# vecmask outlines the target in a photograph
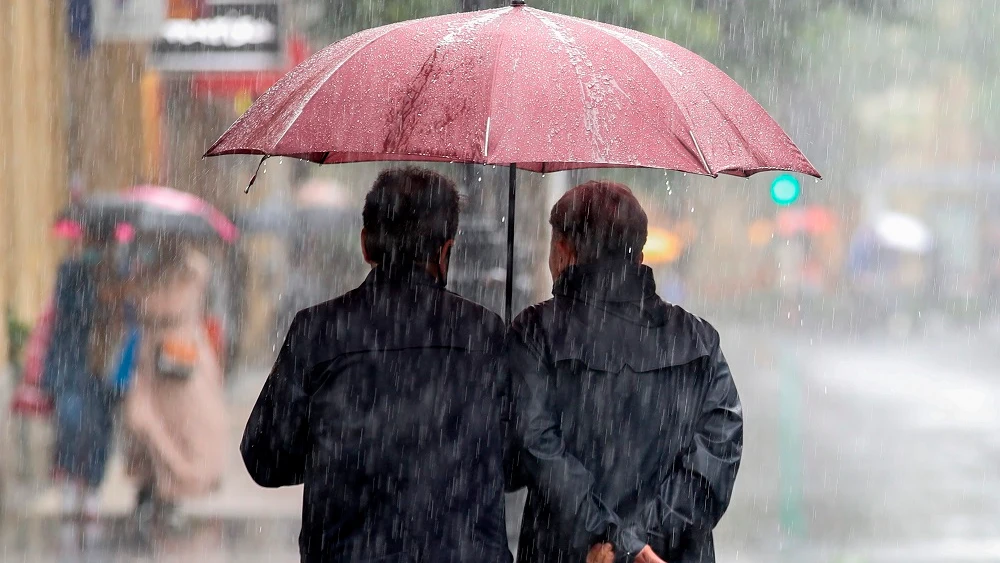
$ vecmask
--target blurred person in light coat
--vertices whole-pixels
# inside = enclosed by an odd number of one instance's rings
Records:
[[[134,377],[123,405],[123,424],[127,439],[125,449],[128,474],[138,482],[137,512],[141,523],[156,521],[176,523],[175,503],[186,498],[207,494],[218,487],[223,472],[228,431],[223,373],[217,351],[212,345],[206,322],[207,307],[206,296],[212,266],[208,257],[180,239],[138,240],[131,260],[134,265],[129,291],[138,305],[138,314],[142,329],[141,344]]]

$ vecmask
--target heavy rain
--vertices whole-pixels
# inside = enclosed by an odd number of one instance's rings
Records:
[[[7,321],[0,324],[0,562],[624,562],[856,563],[1000,561],[1000,369],[1000,50],[1000,2],[978,0],[0,0],[0,290]]]

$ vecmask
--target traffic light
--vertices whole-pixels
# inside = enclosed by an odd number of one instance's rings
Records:
[[[801,193],[801,186],[799,180],[794,176],[790,174],[781,174],[772,181],[770,189],[770,194],[773,201],[777,204],[783,206],[791,205],[798,199]]]

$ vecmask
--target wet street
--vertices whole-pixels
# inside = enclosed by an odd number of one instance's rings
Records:
[[[747,432],[743,463],[732,506],[716,536],[722,561],[900,562],[905,561],[1000,561],[1000,450],[996,429],[1000,420],[1000,339],[995,331],[939,331],[902,342],[883,337],[799,336],[742,328],[722,333],[744,401]]]
[[[732,507],[716,534],[720,562],[808,561],[814,562],[1000,561],[1000,447],[996,429],[1000,423],[1000,339],[994,333],[950,331],[900,342],[882,338],[813,337],[745,326],[722,328],[723,344],[743,396],[747,429],[744,460]],[[208,498],[184,507],[189,520],[182,529],[140,543],[129,516],[132,491],[114,465],[106,487],[107,517],[98,525],[80,527],[59,523],[57,495],[47,490],[26,494],[0,530],[0,560],[7,562],[88,561],[188,561],[295,562],[298,490],[267,491],[255,487],[239,466],[236,438],[263,376],[248,372],[231,389],[234,414],[231,465],[224,488]]]

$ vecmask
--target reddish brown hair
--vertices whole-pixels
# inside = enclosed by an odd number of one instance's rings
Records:
[[[552,208],[549,221],[554,231],[569,241],[576,253],[578,263],[585,264],[607,259],[620,259],[637,260],[647,239],[648,219],[640,204],[627,186],[609,181],[591,181],[575,187],[565,194]]]

